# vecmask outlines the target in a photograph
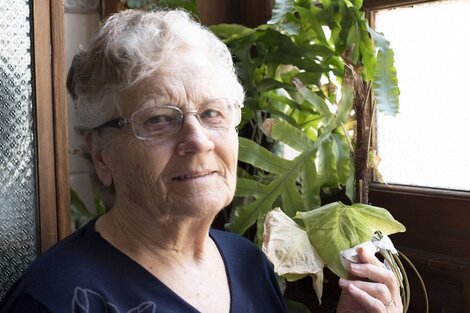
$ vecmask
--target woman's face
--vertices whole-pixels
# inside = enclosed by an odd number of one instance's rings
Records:
[[[104,148],[102,156],[112,177],[116,192],[115,206],[126,205],[126,210],[133,210],[132,206],[157,218],[212,217],[232,200],[235,191],[238,144],[238,137],[235,127],[225,130],[211,130],[203,127],[195,116],[189,113],[185,115],[180,131],[174,135],[159,141],[143,141],[136,138],[129,125],[120,130],[112,129],[111,142]],[[234,81],[217,72],[202,53],[190,53],[171,60],[167,60],[163,68],[122,95],[120,105],[123,117],[128,118],[136,111],[142,108],[170,104],[179,108],[183,111],[197,109],[199,103],[216,98],[231,98]]]

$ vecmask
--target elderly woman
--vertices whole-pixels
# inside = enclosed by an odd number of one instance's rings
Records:
[[[115,15],[107,20],[87,49],[76,56],[70,70],[67,84],[76,108],[76,122],[92,162],[95,176],[109,208],[107,213],[82,228],[38,258],[11,290],[0,306],[0,312],[52,312],[57,313],[146,312],[287,312],[286,307],[271,266],[260,250],[242,237],[210,228],[216,214],[231,202],[235,192],[238,143],[236,127],[239,123],[244,94],[235,74],[229,51],[215,36],[180,11],[148,12],[128,10]],[[362,263],[350,269],[354,277],[368,277],[368,281],[342,280],[339,285],[344,289],[337,311],[345,312],[401,312],[401,302],[394,276],[374,257],[361,252]]]

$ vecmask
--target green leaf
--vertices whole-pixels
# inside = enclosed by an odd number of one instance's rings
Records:
[[[282,185],[284,181],[283,176],[274,180],[268,185],[263,187],[267,192],[260,196],[254,201],[243,207],[238,207],[234,210],[229,223],[227,225],[230,231],[240,234],[244,234],[248,228],[255,224],[260,216],[272,209],[274,201],[278,198],[282,190]]]
[[[303,8],[298,6],[297,10],[303,23],[307,24],[308,26],[312,28],[314,36],[320,40],[322,42],[327,42],[325,35],[323,31],[322,26],[319,22],[319,19],[321,15],[321,11],[320,9],[313,6],[308,9]]]
[[[344,124],[346,123],[349,118],[353,105],[354,97],[354,90],[349,86],[345,84],[343,84],[341,91],[341,100],[338,106],[337,116],[340,122]]]
[[[398,113],[399,105],[399,94],[400,94],[396,69],[394,65],[394,53],[390,46],[389,41],[381,34],[369,28],[367,28],[378,50],[377,57],[377,62],[373,80],[374,93],[376,97],[378,109],[388,115],[394,116]]]
[[[352,20],[351,27],[348,34],[347,39],[347,43],[348,47],[352,52],[350,58],[352,63],[354,64],[358,64],[359,57],[360,47],[361,36],[359,26],[357,20]]]
[[[386,236],[398,232],[404,232],[405,228],[402,224],[395,220],[388,211],[382,208],[363,204],[354,204],[350,206],[344,204],[340,202],[334,202],[308,212],[298,212],[296,216],[304,222],[311,243],[319,254],[322,259],[333,272],[340,277],[346,278],[348,275],[341,262],[339,252],[353,247],[366,241],[370,241],[375,232],[379,231]]]
[[[369,27],[367,28],[375,44],[376,48],[382,51],[385,51],[390,49],[390,42],[380,33],[373,30],[373,29]]]
[[[337,160],[336,167],[338,176],[339,184],[346,185],[346,184],[351,173],[350,168],[353,167],[352,156],[352,152],[349,147],[348,143],[345,137],[334,132],[332,135],[333,144],[332,149],[335,156],[336,162]]]
[[[213,25],[208,28],[227,44],[231,41],[243,37],[247,36],[253,33],[254,29],[246,27],[242,25],[234,24],[220,24],[216,25]]]
[[[278,199],[283,191],[288,190],[294,185],[296,186],[296,180],[299,175],[299,171],[305,167],[305,162],[311,162],[310,156],[316,154],[320,145],[330,136],[331,129],[327,134],[323,134],[313,143],[309,149],[291,161],[284,160],[288,166],[287,171],[280,170],[271,160],[270,165],[263,164],[263,157],[256,155],[261,151],[268,158],[275,157],[270,152],[250,140],[244,138],[240,138],[240,150],[239,157],[241,161],[246,162],[265,170],[270,166],[280,174],[268,184],[263,186],[257,185],[263,193],[259,195],[253,194],[256,200],[243,207],[236,207],[227,226],[232,231],[242,234],[251,226],[256,222],[260,215],[261,215],[272,209],[273,202]],[[291,196],[291,194],[286,194],[283,196]],[[274,163],[277,163],[276,158]]]
[[[301,196],[298,189],[297,189],[295,177],[289,177],[289,181],[285,181],[281,195],[282,201],[282,207],[284,212],[289,216],[294,216],[297,211],[303,211],[307,208],[304,208]]]
[[[286,172],[290,170],[292,166],[292,162],[274,155],[273,153],[252,141],[246,138],[239,137],[240,144],[239,145],[239,160],[243,162],[248,163],[258,168],[271,173],[276,174],[281,174]]]
[[[319,167],[319,174],[320,180],[322,185],[329,187],[335,187],[339,184],[336,163],[336,159],[335,155],[333,151],[333,143],[331,138],[327,138],[327,139],[323,141],[318,152],[319,164],[318,169]]]
[[[95,216],[89,212],[84,203],[73,189],[70,189],[71,203],[71,218],[75,229],[77,229],[84,225],[87,222]]]
[[[306,210],[310,210],[318,208],[321,204],[320,189],[320,180],[317,171],[315,161],[315,153],[314,155],[309,156],[302,165],[301,174],[301,188],[304,201],[307,204],[304,206]]]
[[[269,192],[267,186],[257,181],[250,179],[243,178],[239,178],[238,177],[237,182],[236,196],[247,197],[253,197],[258,198],[265,195]]]
[[[201,19],[195,0],[158,0],[158,1],[151,4],[148,9],[150,10],[169,9],[182,9],[187,11],[200,20]]]
[[[313,141],[308,138],[305,133],[288,123],[283,121],[279,121],[272,125],[271,136],[273,139],[278,140],[288,145],[292,148],[300,152],[303,152],[313,145]]]
[[[394,66],[394,51],[390,49],[384,51],[378,50],[376,71],[373,84],[374,88],[374,93],[377,100],[377,104],[379,111],[383,112],[387,115],[395,116],[398,112],[399,104],[399,96],[400,92],[398,86],[398,82],[396,70]]]
[[[272,15],[271,18],[268,22],[268,24],[277,24],[281,22],[281,21],[287,13],[294,11],[294,0],[276,0],[272,11]]]
[[[292,12],[288,12],[285,16],[285,19],[283,23],[279,24],[280,31],[288,35],[293,36],[298,35],[300,31],[301,25],[298,20]]]
[[[324,99],[320,97],[312,91],[306,87],[304,86],[297,86],[299,93],[303,96],[305,100],[312,104],[318,111],[322,116],[328,119],[332,117],[332,114],[329,109]]]

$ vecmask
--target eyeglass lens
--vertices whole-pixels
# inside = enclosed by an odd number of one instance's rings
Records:
[[[214,99],[203,103],[198,106],[197,112],[189,111],[183,113],[179,108],[170,105],[145,108],[135,112],[132,116],[132,125],[136,136],[141,139],[162,138],[174,134],[180,130],[183,120],[185,114],[195,114],[201,124],[208,129],[228,129],[236,126],[239,122],[239,113],[236,112],[239,108],[236,102],[226,99]]]

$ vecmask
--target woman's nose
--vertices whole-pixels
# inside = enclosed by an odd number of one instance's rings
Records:
[[[214,143],[210,135],[210,130],[204,127],[199,121],[197,117],[193,114],[186,114],[184,120],[182,121],[182,125],[178,135],[179,141],[177,147],[177,151],[178,155],[192,154],[210,151],[214,149]]]

